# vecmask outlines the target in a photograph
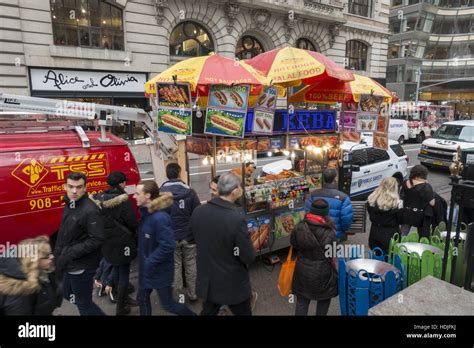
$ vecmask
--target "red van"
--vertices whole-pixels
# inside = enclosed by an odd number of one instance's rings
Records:
[[[16,243],[24,239],[44,234],[52,236],[58,231],[62,214],[65,177],[72,171],[81,171],[87,175],[87,191],[92,194],[102,191],[108,187],[106,180],[110,172],[118,170],[124,172],[128,179],[126,191],[131,195],[140,179],[136,162],[126,142],[111,134],[106,134],[111,142],[99,142],[100,132],[85,132],[90,144],[85,144],[76,131],[52,131],[43,133],[0,134],[0,243]]]

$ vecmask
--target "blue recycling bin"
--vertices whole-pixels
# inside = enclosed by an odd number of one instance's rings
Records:
[[[373,307],[387,298],[402,290],[404,282],[404,273],[400,258],[397,254],[392,265],[380,249],[375,248],[374,251],[370,251],[367,258],[359,258],[353,257],[348,259],[340,258],[338,262],[339,268],[339,297],[341,314],[345,316],[363,316],[368,314],[369,308]]]

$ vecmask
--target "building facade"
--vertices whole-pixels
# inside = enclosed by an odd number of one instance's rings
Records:
[[[474,115],[474,0],[392,0],[392,5],[390,13],[390,29],[392,34],[389,40],[387,76],[387,86],[398,93],[401,100],[415,100],[418,74],[420,74],[419,100],[428,101],[438,104],[445,103],[454,105],[458,114],[462,115],[469,114]]]
[[[275,48],[289,45],[319,51],[339,63],[360,73],[385,82],[387,60],[389,0],[263,0],[259,1],[239,0],[223,1],[164,0],[0,0],[0,92],[46,97],[77,99],[99,103],[139,106],[146,103],[142,83],[180,60],[195,56],[207,54],[212,51],[230,57],[245,59]]]

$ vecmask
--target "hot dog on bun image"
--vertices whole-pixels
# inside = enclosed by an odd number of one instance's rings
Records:
[[[222,116],[215,114],[211,116],[211,124],[219,128],[220,128],[229,133],[235,133],[240,131],[240,124],[234,121]]]
[[[171,114],[162,114],[161,116],[161,120],[165,126],[175,129],[181,132],[186,132],[188,129],[188,124],[184,121],[177,117]]]
[[[226,105],[227,103],[227,99],[226,95],[222,92],[218,90],[215,90],[214,93],[214,95],[218,100],[221,105]]]

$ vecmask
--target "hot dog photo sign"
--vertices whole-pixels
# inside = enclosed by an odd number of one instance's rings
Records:
[[[184,135],[192,135],[192,108],[190,90],[189,84],[157,83],[157,89],[158,107],[157,116],[158,130],[163,132]]]
[[[273,130],[273,124],[277,98],[277,89],[273,87],[269,87],[264,90],[263,94],[259,96],[256,103],[253,123],[252,132],[258,134],[272,134]]]
[[[249,86],[245,85],[239,86],[233,86],[213,85],[210,90],[208,106],[206,114],[205,133],[210,134],[242,138],[244,135],[249,90]]]

